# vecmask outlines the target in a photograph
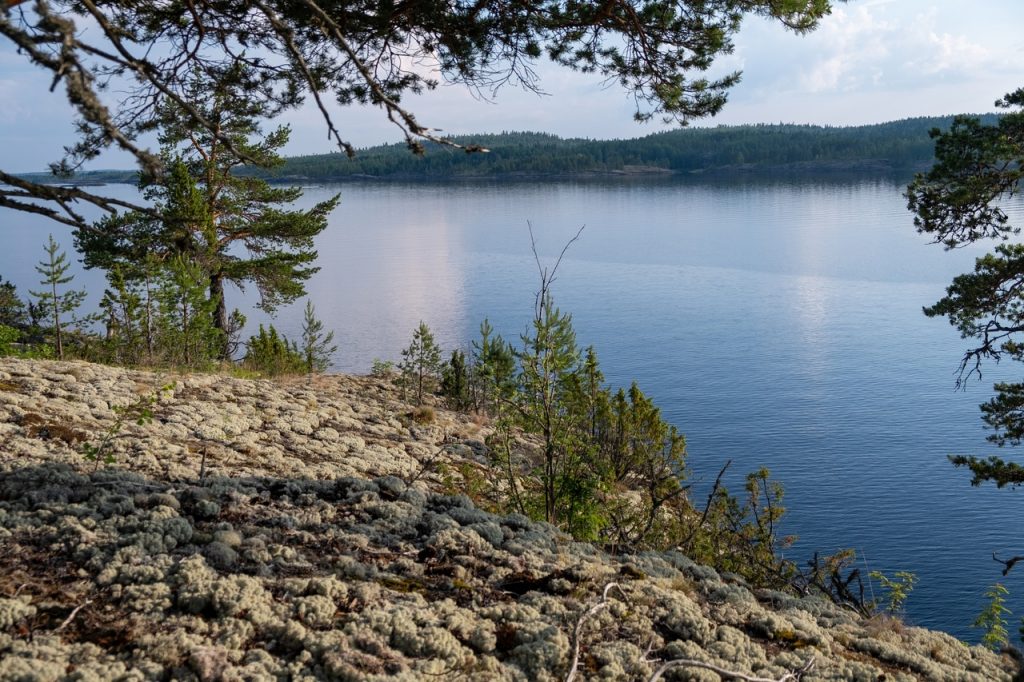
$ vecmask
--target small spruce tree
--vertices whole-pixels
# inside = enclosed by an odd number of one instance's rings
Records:
[[[307,299],[304,314],[302,333],[302,352],[307,373],[322,373],[329,367],[331,357],[338,349],[338,345],[332,345],[334,340],[334,331],[324,332],[324,324],[316,317],[313,303]]]
[[[30,292],[38,301],[39,305],[52,324],[51,330],[54,337],[58,359],[64,359],[64,334],[68,316],[74,317],[74,312],[80,307],[86,296],[85,290],[72,290],[62,291],[61,287],[73,281],[73,275],[67,274],[70,266],[65,254],[51,234],[45,247],[46,259],[40,262],[36,269],[43,277],[40,283],[48,288],[38,292]]]

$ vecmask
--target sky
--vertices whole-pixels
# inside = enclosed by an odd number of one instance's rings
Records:
[[[720,115],[694,124],[803,123],[855,126],[909,117],[993,111],[995,99],[1024,85],[1024,3],[1018,0],[855,0],[837,5],[815,32],[800,37],[768,20],[748,17],[736,39],[736,51],[720,60],[712,74],[741,70],[744,75]],[[422,123],[450,134],[530,130],[548,132],[567,137],[633,138],[671,127],[662,123],[638,124],[633,121],[633,102],[618,86],[606,86],[599,76],[578,74],[544,63],[538,65],[544,96],[507,86],[485,101],[460,86],[441,86],[436,91],[404,101]],[[44,170],[74,138],[71,112],[61,92],[50,93],[46,73],[31,66],[0,37],[0,167],[13,172]],[[344,138],[360,147],[403,140],[400,132],[375,108],[335,107],[333,114]],[[279,118],[293,129],[285,155],[335,152],[318,112],[310,106]],[[91,163],[90,168],[127,168],[133,165],[125,153],[110,152]]]

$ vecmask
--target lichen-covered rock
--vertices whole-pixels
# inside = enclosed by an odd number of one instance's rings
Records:
[[[37,610],[34,606],[32,606],[28,597],[12,598],[0,598],[0,631],[9,629],[17,623],[35,614]]]
[[[454,679],[533,682],[565,679],[579,645],[579,680],[648,680],[658,662],[687,657],[748,675],[777,678],[816,659],[810,681],[947,680],[961,682],[1009,682],[1018,671],[1013,660],[943,635],[883,619],[867,620],[819,598],[749,588],[740,578],[698,565],[678,552],[612,556],[520,515],[494,516],[447,488],[450,484],[424,463],[475,462],[486,455],[481,428],[439,408],[434,424],[411,431],[401,416],[410,411],[384,381],[341,376],[277,383],[198,375],[178,377],[149,425],[126,424],[111,450],[119,466],[96,469],[65,439],[38,437],[31,424],[61,423],[95,441],[115,420],[111,405],[126,405],[167,382],[154,375],[95,365],[1,359],[0,380],[19,387],[0,395],[0,680],[213,680],[257,682],[292,680],[408,681]],[[664,679],[719,681],[711,670],[678,668]],[[577,625],[613,581],[605,604]],[[203,455],[208,460],[203,481],[196,480]]]

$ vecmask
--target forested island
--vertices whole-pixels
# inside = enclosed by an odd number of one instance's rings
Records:
[[[403,143],[362,149],[352,160],[339,153],[288,158],[283,166],[258,172],[265,177],[294,180],[338,180],[364,177],[394,179],[449,179],[482,177],[683,174],[752,172],[760,171],[905,173],[926,169],[933,161],[934,147],[928,131],[948,128],[953,117],[926,117],[855,127],[770,124],[679,129],[634,139],[614,140],[564,139],[551,134],[523,132],[459,136],[453,139],[459,144],[482,146],[488,153],[473,153],[429,143],[423,156],[411,155]]]
[[[277,182],[333,181],[367,179],[421,180],[515,177],[655,176],[673,174],[808,173],[908,174],[926,169],[934,160],[934,145],[928,131],[949,128],[953,116],[912,118],[871,125],[846,127],[786,124],[767,124],[680,129],[632,139],[600,140],[569,138],[538,132],[508,132],[457,136],[451,139],[460,145],[481,147],[488,151],[468,153],[462,149],[427,142],[422,155],[411,154],[404,142],[359,149],[352,159],[340,152],[286,158],[281,165],[270,168],[245,167],[239,171]],[[74,176],[82,183],[135,182],[135,171],[88,171]],[[990,114],[979,117],[984,124],[992,124],[998,115]]]

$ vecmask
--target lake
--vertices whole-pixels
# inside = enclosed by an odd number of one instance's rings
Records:
[[[1024,611],[1024,568],[1003,579],[991,552],[1004,556],[1023,551],[1024,503],[1021,491],[970,488],[968,474],[949,465],[946,455],[996,453],[986,442],[977,406],[989,396],[995,371],[955,392],[955,369],[966,344],[944,319],[927,319],[920,309],[938,299],[953,276],[971,268],[980,248],[946,252],[915,233],[897,182],[887,180],[831,181],[783,180],[697,181],[646,180],[433,184],[368,183],[306,188],[305,205],[341,192],[341,203],[318,242],[321,270],[307,285],[318,314],[337,336],[336,371],[367,373],[374,358],[397,360],[420,319],[428,323],[446,349],[468,345],[485,316],[504,337],[516,340],[529,321],[538,280],[527,224],[531,222],[542,261],[550,266],[567,240],[585,224],[581,238],[568,250],[553,288],[556,304],[572,313],[580,345],[594,345],[610,383],[625,386],[635,379],[686,436],[695,491],[706,491],[722,464],[731,458],[730,487],[740,491],[743,474],[766,465],[785,486],[788,513],[782,530],[801,538],[786,554],[802,561],[816,551],[856,548],[864,569],[916,572],[919,582],[907,603],[909,621],[977,642],[971,623],[984,604],[983,591],[999,579],[1011,589],[1012,631]],[[39,280],[33,269],[48,231],[70,249],[71,237],[62,226],[7,212],[0,219],[7,246],[0,255],[0,273],[24,290]],[[292,337],[299,335],[302,303],[279,311],[274,325]],[[104,284],[98,273],[81,273],[96,302]],[[251,294],[233,291],[228,302],[231,307],[254,303]],[[133,188],[111,186],[110,193],[132,196]],[[1016,367],[989,367],[1011,378]],[[254,311],[251,326],[268,318]]]

